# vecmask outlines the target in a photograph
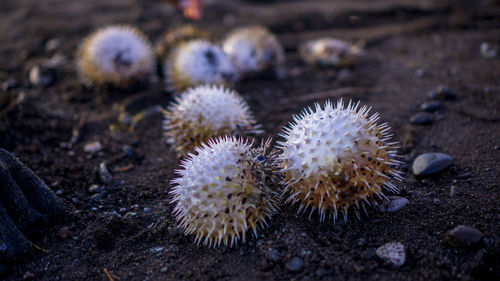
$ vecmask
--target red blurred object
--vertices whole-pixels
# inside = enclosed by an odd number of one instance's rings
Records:
[[[169,2],[175,4],[181,9],[182,9],[184,16],[188,19],[194,20],[198,20],[201,19],[202,15],[202,6],[201,1],[203,0],[166,0]]]

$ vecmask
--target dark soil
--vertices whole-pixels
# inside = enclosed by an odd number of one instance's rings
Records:
[[[346,224],[321,224],[315,215],[311,220],[297,215],[295,207],[285,206],[258,238],[237,247],[212,249],[197,245],[176,226],[169,202],[170,181],[178,161],[162,137],[161,114],[146,114],[134,130],[109,128],[118,121],[121,104],[131,115],[158,105],[165,106],[172,100],[160,82],[126,92],[109,89],[86,89],[79,80],[75,68],[75,51],[85,35],[106,24],[125,23],[136,25],[155,42],[166,29],[182,22],[182,15],[160,0],[63,1],[3,0],[0,9],[0,76],[2,100],[24,96],[23,100],[13,107],[0,106],[0,146],[13,152],[62,197],[68,209],[67,219],[52,226],[45,237],[33,241],[40,249],[34,248],[25,259],[9,266],[4,274],[5,280],[19,280],[27,272],[33,273],[37,280],[107,280],[105,269],[119,280],[318,280],[498,280],[500,273],[500,60],[482,58],[479,49],[482,42],[498,47],[500,43],[500,2],[494,1],[407,1],[402,0],[372,1],[279,1],[252,3],[241,1],[208,1],[201,25],[221,35],[234,26],[251,23],[267,24],[280,37],[287,49],[287,74],[283,80],[256,79],[243,82],[236,87],[249,103],[267,133],[263,137],[274,137],[303,107],[329,99],[352,98],[371,106],[392,126],[395,140],[401,143],[400,153],[406,160],[406,179],[398,184],[402,195],[410,200],[410,205],[395,213],[380,213],[373,209],[360,221],[351,217]],[[367,54],[357,66],[347,69],[329,69],[304,65],[298,57],[296,47],[300,40],[325,35],[366,41]],[[427,92],[445,84],[455,92],[457,99],[443,101],[444,108],[434,114],[435,123],[425,126],[411,125],[408,120],[427,99]],[[408,168],[417,155],[425,152],[444,152],[455,158],[452,167],[437,176],[417,180]],[[447,231],[460,224],[476,227],[486,235],[480,245],[467,249],[455,248],[445,243],[443,237]],[[30,68],[44,63],[57,54],[68,60],[55,68],[55,82],[45,87],[32,85],[28,79]],[[406,246],[407,262],[397,270],[386,265],[375,256],[375,248],[392,241],[399,241]],[[87,190],[91,184],[101,184],[97,172],[100,162],[105,162],[115,179],[100,200]],[[83,152],[84,144],[100,140],[104,149],[96,155]],[[289,271],[284,265],[294,257],[300,257],[306,265],[298,272]],[[450,198],[451,185],[461,188],[461,194]],[[64,227],[69,227],[69,236],[63,240],[58,232]],[[134,154],[128,157],[123,148],[128,145]],[[122,172],[116,170],[130,165],[132,169]]]

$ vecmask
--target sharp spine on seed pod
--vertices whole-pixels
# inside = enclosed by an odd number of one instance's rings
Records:
[[[127,87],[132,83],[142,80],[146,80],[153,72],[155,68],[155,60],[152,46],[144,34],[136,28],[129,26],[109,26],[104,28],[100,29],[88,36],[80,47],[78,53],[78,66],[80,75],[83,81],[87,84],[100,86],[106,84],[121,88]]]
[[[294,120],[284,131],[281,135],[286,141],[277,141],[278,147],[282,152],[278,158],[284,178],[283,196],[289,194],[287,202],[300,202],[299,213],[310,207],[309,218],[316,209],[322,222],[328,213],[335,222],[340,211],[347,221],[347,211],[352,206],[359,219],[359,209],[363,208],[366,213],[365,204],[376,203],[376,198],[386,199],[383,190],[398,193],[397,187],[390,182],[391,177],[401,181],[401,173],[393,168],[401,163],[395,159],[397,143],[393,142],[388,142],[391,136],[387,131],[391,128],[385,123],[380,125],[376,124],[379,118],[379,114],[368,115],[370,109],[365,106],[359,109],[359,102],[354,104],[350,101],[345,109],[343,102],[339,100],[335,108],[328,100],[323,108],[318,103],[313,111],[310,107],[298,116],[294,116]]]
[[[236,91],[219,86],[211,86],[205,85],[189,89],[178,96],[172,104],[164,112],[165,119],[163,125],[167,139],[167,143],[171,144],[175,149],[180,157],[210,138],[227,135],[234,135],[245,136],[263,133],[253,116],[246,101]]]
[[[172,197],[171,203],[175,203],[174,212],[180,227],[184,229],[186,235],[196,234],[195,243],[217,247],[222,243],[232,246],[240,239],[245,243],[246,231],[250,228],[257,237],[257,228],[267,226],[267,220],[278,211],[277,193],[272,188],[282,180],[276,174],[274,154],[270,152],[270,141],[263,142],[260,147],[254,148],[252,142],[238,138],[225,136],[216,139],[212,139],[196,148],[196,154],[191,154],[181,162],[181,169],[174,171],[180,176],[171,182],[174,186],[169,193]]]
[[[210,36],[209,33],[191,24],[187,24],[169,30],[165,33],[161,39],[156,45],[155,51],[158,58],[160,62],[163,62],[168,55],[169,52],[180,44],[184,43],[191,40],[198,39],[203,39],[208,40]]]
[[[192,40],[181,44],[171,51],[169,55],[165,61],[166,81],[172,91],[181,92],[190,87],[207,84],[214,84],[231,85],[237,80],[238,76],[236,71],[228,56],[223,52],[221,48],[205,40]]]
[[[340,67],[353,65],[358,61],[359,57],[363,55],[362,43],[357,44],[353,44],[334,38],[321,38],[319,39],[311,40],[304,43],[299,46],[299,53],[304,61],[310,64],[315,64],[327,66],[340,66]]]
[[[277,38],[267,28],[260,26],[253,26],[251,27],[237,28],[229,34],[222,44],[224,50],[230,57],[241,76],[249,76],[269,71],[274,71],[278,77],[284,76],[284,71],[285,55],[284,50]]]

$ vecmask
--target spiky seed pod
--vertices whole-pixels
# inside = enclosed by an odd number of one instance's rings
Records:
[[[253,26],[251,27],[238,28],[230,33],[223,42],[223,50],[227,53],[242,76],[251,76],[255,74],[270,71],[275,71],[278,76],[282,76],[284,71],[285,55],[283,47],[275,36],[267,28],[260,26]]]
[[[364,53],[360,45],[354,45],[338,39],[332,38],[321,38],[315,40],[307,41],[299,46],[299,52],[303,60],[307,63],[328,66],[348,66],[356,63],[361,55]]]
[[[171,50],[180,44],[184,43],[191,40],[198,39],[203,39],[207,40],[211,37],[207,31],[198,28],[191,24],[187,24],[179,27],[174,28],[167,31],[156,45],[155,51],[159,61],[163,62],[166,58]]]
[[[257,237],[257,228],[267,226],[267,220],[277,212],[277,194],[272,188],[275,183],[273,173],[274,169],[268,169],[274,162],[273,156],[268,153],[269,143],[263,144],[258,148],[252,148],[252,143],[239,138],[225,136],[217,139],[210,139],[208,143],[196,148],[196,155],[190,153],[188,158],[182,161],[180,170],[175,170],[179,177],[171,181],[174,186],[169,193],[173,198],[171,203],[175,203],[174,213],[179,224],[185,231],[186,235],[195,233],[195,242],[211,246],[218,246],[222,243],[232,246],[241,239],[245,243],[246,231],[250,228]]]
[[[170,52],[165,66],[167,82],[173,91],[181,92],[190,87],[207,84],[215,84],[230,85],[237,80],[238,76],[236,71],[228,56],[223,52],[221,48],[205,40],[192,40],[185,43],[181,44]]]
[[[281,135],[286,140],[277,144],[283,153],[278,158],[284,174],[284,194],[289,194],[288,201],[300,202],[299,212],[303,212],[310,207],[310,217],[316,209],[323,222],[327,213],[336,221],[339,212],[343,214],[346,221],[349,207],[354,206],[355,214],[359,217],[359,208],[362,207],[366,212],[365,205],[375,202],[375,197],[386,199],[383,190],[398,192],[398,188],[391,183],[391,178],[401,179],[400,172],[393,168],[401,162],[394,159],[397,142],[389,142],[391,135],[387,134],[390,127],[385,123],[379,126],[376,122],[379,118],[378,113],[368,117],[369,109],[365,106],[358,110],[359,102],[353,105],[350,101],[346,108],[340,99],[335,107],[328,101],[323,108],[317,103],[315,111],[310,108],[294,118],[294,122],[287,127]]]
[[[167,139],[167,143],[171,144],[175,149],[179,156],[183,155],[210,138],[227,135],[239,135],[241,136],[261,133],[260,127],[255,120],[245,100],[236,91],[219,86],[208,86],[204,85],[189,89],[176,98],[169,106],[164,113],[165,118],[163,125]]]
[[[155,59],[151,44],[143,33],[134,27],[128,26],[110,26],[98,30],[87,37],[81,46],[78,53],[78,65],[80,74],[85,83],[98,86],[106,84],[110,84],[116,87],[123,88],[127,87],[132,83],[147,78],[155,70]]]

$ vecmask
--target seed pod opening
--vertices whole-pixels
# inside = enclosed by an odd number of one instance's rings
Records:
[[[267,222],[277,210],[276,192],[272,189],[276,179],[273,175],[274,170],[268,167],[274,163],[272,154],[269,154],[269,141],[257,148],[252,148],[252,144],[247,140],[231,137],[222,137],[217,139],[212,139],[196,148],[196,154],[189,154],[189,157],[182,161],[180,169],[175,172],[180,176],[172,181],[173,187],[170,192],[173,198],[171,203],[175,203],[174,213],[179,224],[185,231],[186,235],[194,233],[196,243],[212,246],[219,246],[221,243],[232,246],[241,240],[245,243],[247,229],[251,229],[255,236],[257,236],[257,228],[267,226]]]
[[[151,45],[144,34],[136,28],[129,26],[110,26],[98,30],[87,37],[80,48],[78,54],[78,66],[81,78],[87,84],[101,86],[105,84],[109,84],[119,88],[126,88],[132,83],[142,80],[146,80],[153,72],[155,68],[155,60]]]
[[[314,111],[310,108],[298,116],[294,116],[294,120],[281,136],[286,140],[277,143],[282,152],[278,160],[282,169],[285,187],[283,194],[288,196],[287,202],[300,202],[299,212],[303,212],[309,207],[311,216],[316,209],[322,222],[328,214],[335,221],[340,212],[346,221],[349,208],[353,209],[359,219],[359,209],[371,204],[376,202],[375,198],[386,198],[383,191],[398,192],[397,187],[391,183],[391,178],[402,179],[400,172],[394,169],[400,162],[394,159],[397,143],[389,142],[391,135],[387,134],[390,127],[386,124],[379,125],[375,122],[380,118],[378,114],[368,116],[369,109],[365,106],[359,109],[359,104],[348,103],[346,108],[341,99],[335,107],[328,101],[323,108],[317,103]]]
[[[164,113],[165,119],[163,125],[168,144],[172,145],[180,157],[210,138],[227,135],[245,136],[257,134],[261,133],[260,127],[255,120],[245,100],[236,92],[222,86],[209,86],[205,85],[189,89],[176,98]]]

